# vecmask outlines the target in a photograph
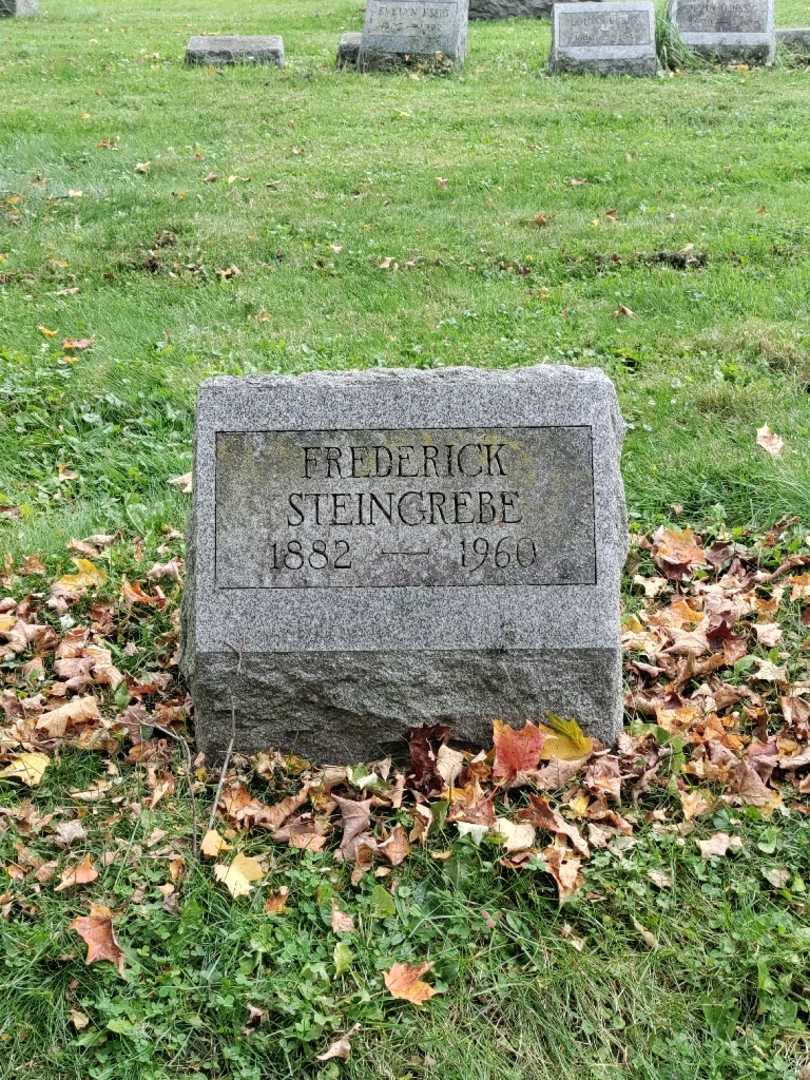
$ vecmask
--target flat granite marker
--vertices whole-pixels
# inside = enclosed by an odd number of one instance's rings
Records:
[[[774,5],[772,0],[669,0],[668,17],[677,28],[685,43],[695,51],[705,56],[728,60],[771,64],[775,58]]]
[[[451,67],[463,64],[466,51],[468,12],[468,0],[367,0],[364,25],[358,56],[360,70],[383,69],[410,62],[422,63],[438,67]]]
[[[549,710],[573,718],[606,742],[620,731],[622,707],[619,631],[619,582],[626,551],[626,528],[619,458],[623,428],[612,383],[599,371],[552,366],[493,372],[462,368],[212,379],[202,385],[198,400],[188,582],[183,608],[183,669],[193,694],[199,746],[216,755],[230,743],[233,710],[238,750],[275,746],[320,761],[360,761],[402,751],[408,727],[446,721],[463,741],[487,744],[495,717],[521,725]]]
[[[284,61],[284,47],[282,38],[278,36],[196,36],[189,40],[186,52],[186,62],[190,64],[200,64],[217,66],[242,63],[255,64],[272,64],[283,67]]]
[[[0,18],[4,17],[25,16],[37,14],[39,6],[39,0],[0,0]]]
[[[554,3],[552,15],[552,40],[549,68],[552,72],[585,74],[589,73],[643,76],[656,75],[658,71],[655,10],[652,0],[632,0],[626,3],[598,2]]]

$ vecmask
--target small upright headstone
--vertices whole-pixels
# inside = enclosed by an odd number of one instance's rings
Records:
[[[0,17],[7,17],[33,15],[38,12],[39,4],[39,0],[0,0]]]
[[[549,68],[552,72],[587,73],[644,76],[658,74],[654,0],[629,0],[629,2],[570,2],[554,4],[552,16],[552,42]]]
[[[362,33],[358,32],[345,32],[341,37],[339,41],[337,57],[337,62],[339,67],[355,67],[358,61],[362,37]]]
[[[744,62],[772,63],[775,57],[774,0],[669,0],[668,15],[686,44],[695,51],[710,58]]]
[[[216,66],[244,63],[249,64],[269,64],[284,66],[284,48],[282,38],[278,36],[196,36],[189,40],[186,52],[186,61],[190,64],[202,64]]]
[[[810,27],[793,27],[789,28],[781,28],[776,30],[776,35],[777,43],[784,46],[794,52],[806,57],[810,57]]]
[[[457,66],[463,63],[466,50],[468,15],[468,0],[367,0],[364,25],[358,56],[358,65],[363,70],[386,68],[410,62],[440,68]]]
[[[194,700],[198,743],[206,752],[222,753],[234,732],[236,748],[249,751],[270,745],[322,761],[370,760],[401,749],[409,726],[448,722],[463,741],[485,744],[496,717],[520,725],[551,710],[611,742],[620,730],[622,709],[618,586],[627,545],[619,459],[623,428],[612,383],[600,371],[544,366],[497,372],[462,368],[211,379],[201,387],[197,411],[193,510],[189,538],[189,575],[183,610],[183,666]]]

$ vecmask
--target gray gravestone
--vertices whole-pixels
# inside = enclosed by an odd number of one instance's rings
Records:
[[[367,0],[364,24],[358,58],[358,66],[363,70],[386,68],[409,62],[415,62],[437,67],[452,67],[463,63],[466,49],[468,14],[468,0]]]
[[[625,3],[604,2],[554,3],[552,15],[552,41],[549,67],[552,72],[587,73],[643,76],[656,74],[658,70],[656,46],[655,9],[652,0],[633,0]]]
[[[669,0],[668,16],[687,45],[701,55],[736,61],[772,63],[775,55],[774,11],[773,0]]]
[[[199,36],[190,38],[186,52],[186,61],[190,64],[221,65],[243,63],[284,65],[284,48],[282,38],[278,36]]]
[[[810,27],[794,27],[790,28],[776,29],[776,35],[777,43],[783,45],[792,51],[797,52],[801,55],[806,56],[810,56]]]
[[[33,15],[38,12],[39,4],[39,0],[0,0],[0,17],[8,17]]]
[[[347,32],[340,36],[337,55],[337,62],[339,67],[356,66],[358,61],[362,37],[362,33],[358,32]]]
[[[188,583],[183,610],[183,669],[194,697],[198,743],[206,752],[219,753],[229,744],[233,714],[237,749],[274,746],[322,761],[370,760],[399,749],[409,726],[447,721],[463,741],[488,743],[495,717],[521,724],[550,710],[576,720],[604,740],[612,742],[620,728],[622,711],[618,587],[627,544],[619,459],[623,428],[612,383],[599,370],[535,367],[497,373],[464,368],[430,372],[411,370],[212,379],[202,386],[198,401]]]

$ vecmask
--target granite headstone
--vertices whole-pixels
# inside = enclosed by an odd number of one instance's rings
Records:
[[[775,55],[774,0],[669,0],[668,17],[675,26],[686,44],[696,52],[707,57],[743,62],[772,63]]]
[[[198,36],[190,38],[186,51],[186,61],[190,64],[202,64],[214,66],[233,64],[268,64],[284,66],[284,47],[282,38],[278,36]]]
[[[39,0],[0,0],[0,18],[5,17],[22,16],[33,15],[37,13],[39,8]]]
[[[495,717],[520,725],[549,711],[575,719],[602,740],[613,741],[621,727],[622,705],[619,636],[619,581],[626,550],[626,527],[619,459],[623,428],[612,383],[600,371],[543,366],[496,372],[462,368],[212,379],[202,386],[198,399],[188,581],[183,610],[183,668],[194,699],[198,742],[207,753],[220,754],[230,741],[233,722],[236,748],[248,751],[271,745],[321,761],[369,760],[401,749],[409,726],[446,721],[463,741],[487,743]]]
[[[417,63],[439,68],[459,66],[463,63],[466,51],[468,12],[468,0],[367,0],[364,25],[358,55],[358,65],[361,70],[383,69],[407,63]]]
[[[630,0],[626,3],[598,2],[584,2],[554,3],[552,15],[552,41],[549,67],[552,72],[560,73],[632,75],[636,76],[655,75],[658,70],[654,0]]]

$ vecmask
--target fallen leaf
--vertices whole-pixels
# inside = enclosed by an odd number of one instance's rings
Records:
[[[447,788],[452,788],[463,767],[464,761],[464,756],[462,752],[452,748],[445,743],[440,746],[436,755],[436,761],[435,765],[436,771],[441,777]]]
[[[576,720],[561,717],[549,712],[546,716],[546,723],[538,725],[546,737],[540,753],[541,760],[575,761],[587,757],[593,750],[593,740],[585,734]]]
[[[350,1039],[360,1028],[360,1024],[355,1024],[351,1030],[345,1035],[331,1043],[325,1052],[317,1056],[317,1061],[327,1061],[336,1058],[343,1060],[347,1060],[351,1053],[351,1048]]]
[[[647,876],[658,888],[665,889],[671,888],[673,884],[672,878],[670,874],[662,870],[652,869],[647,872]]]
[[[385,986],[393,997],[411,1002],[412,1004],[419,1005],[433,997],[437,992],[435,988],[421,980],[421,976],[428,972],[432,965],[427,962],[416,965],[400,963],[394,964],[384,975]]]
[[[624,317],[631,318],[635,318],[636,314],[631,308],[624,304],[619,304],[614,313],[614,317],[619,318]]]
[[[105,960],[114,964],[120,975],[124,972],[124,954],[115,938],[113,927],[111,910],[105,906],[91,903],[89,916],[78,917],[71,924],[71,929],[75,930],[84,940],[87,945],[86,965]]]
[[[62,706],[43,714],[37,721],[36,726],[37,730],[43,730],[52,738],[63,738],[69,726],[94,721],[101,721],[101,716],[98,706],[98,702],[94,696],[88,695],[73,700]]]
[[[493,740],[495,755],[493,769],[493,778],[510,781],[519,773],[535,769],[539,763],[545,735],[537,725],[527,721],[523,728],[519,730],[499,720],[495,720],[493,726]]]
[[[782,638],[783,634],[781,627],[776,623],[754,623],[754,630],[759,644],[766,648],[774,647]]]
[[[781,456],[784,446],[784,441],[780,436],[770,430],[768,424],[764,424],[761,428],[757,429],[756,438],[756,444],[767,452],[770,456],[775,457]]]
[[[332,903],[331,924],[331,928],[334,933],[353,933],[355,930],[355,924],[351,915],[343,912],[338,906],[334,899]]]
[[[205,856],[213,858],[219,855],[222,851],[227,850],[230,846],[224,838],[215,829],[209,829],[203,838],[200,850]]]
[[[762,876],[775,888],[782,888],[786,887],[790,879],[790,871],[785,867],[768,867],[761,870]]]
[[[271,915],[275,915],[283,913],[286,909],[289,898],[289,888],[286,886],[282,886],[277,893],[268,896],[264,908],[265,913]]]
[[[738,836],[731,836],[724,832],[718,832],[706,840],[697,842],[701,852],[701,856],[705,859],[712,857],[722,857],[726,855],[729,850],[739,850],[742,846],[742,839]]]
[[[94,338],[83,338],[81,339],[65,339],[62,343],[62,348],[66,351],[83,351],[91,348],[94,343]]]
[[[45,754],[38,752],[25,752],[18,755],[7,767],[0,771],[0,778],[18,779],[28,786],[33,787],[39,786],[51,759]]]
[[[80,1031],[84,1029],[89,1025],[90,1021],[89,1017],[78,1009],[70,1009],[70,1018],[75,1030]]]
[[[378,845],[377,851],[386,858],[392,866],[400,865],[409,854],[411,849],[407,834],[402,824],[397,824],[393,829],[390,836],[382,843]]]
[[[172,478],[168,480],[169,485],[176,487],[180,490],[182,494],[192,494],[193,474],[190,472]]]
[[[545,867],[553,877],[557,885],[559,901],[563,902],[569,899],[577,893],[584,883],[584,877],[580,871],[581,861],[570,849],[559,844],[555,843],[544,849],[542,854]]]
[[[59,885],[55,887],[55,892],[60,892],[78,885],[87,884],[96,880],[99,875],[93,864],[91,857],[88,853],[78,864],[66,869],[62,876]]]
[[[75,558],[72,560],[77,569],[77,573],[65,575],[56,581],[55,585],[71,591],[97,587],[103,585],[107,579],[107,575],[105,571],[86,558]]]
[[[491,831],[502,839],[505,850],[509,853],[528,850],[533,847],[535,839],[535,827],[529,822],[516,823],[504,817],[499,817],[496,821]]]
[[[557,810],[553,809],[545,797],[533,795],[530,800],[530,805],[518,812],[518,820],[531,822],[535,826],[558,836],[563,836],[567,838],[575,850],[586,859],[590,854],[589,847],[576,826],[566,821]]]
[[[264,875],[264,869],[257,860],[238,852],[229,865],[221,864],[214,864],[214,874],[218,881],[224,884],[234,898],[247,895],[252,891],[253,883],[261,879]]]
[[[666,528],[662,526],[656,532],[653,538],[652,556],[654,561],[668,579],[683,580],[689,577],[697,567],[706,565],[706,553],[691,529]]]

